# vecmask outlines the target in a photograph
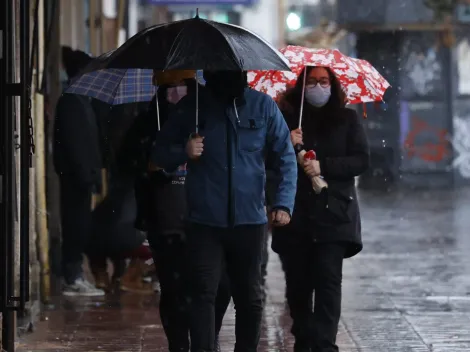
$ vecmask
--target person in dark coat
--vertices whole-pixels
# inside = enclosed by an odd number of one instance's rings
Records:
[[[138,215],[135,226],[147,232],[149,243],[154,253],[154,261],[161,288],[160,303],[160,316],[168,341],[170,352],[189,352],[189,324],[187,312],[186,277],[186,232],[184,219],[186,212],[186,197],[185,188],[186,164],[181,165],[173,172],[167,172],[150,162],[150,152],[152,145],[158,137],[158,129],[157,116],[159,116],[161,126],[165,125],[172,111],[177,108],[178,101],[188,93],[193,95],[195,88],[194,71],[169,71],[155,73],[155,82],[158,86],[158,114],[155,96],[146,112],[138,116],[127,135],[120,153],[121,168],[139,174],[136,180],[136,196],[138,207]],[[219,286],[215,313],[217,326],[221,326],[224,315],[231,299],[230,285],[228,280],[224,277]]]
[[[273,170],[280,176],[271,213],[279,227],[289,223],[295,197],[297,173],[295,154],[289,138],[289,132],[279,109],[270,97],[247,87],[246,72],[226,71],[211,72],[205,71],[206,87],[199,90],[199,135],[190,135],[195,132],[196,95],[190,94],[182,99],[174,113],[159,133],[152,156],[152,162],[171,171],[186,162],[188,166],[186,181],[187,220],[188,224],[186,232],[188,252],[188,284],[191,299],[190,320],[191,350],[197,352],[214,351],[215,327],[215,306],[222,270],[227,269],[236,310],[236,351],[256,351],[259,342],[264,296],[262,291],[261,265],[267,219],[264,196],[265,182],[265,156],[272,158]]]
[[[62,234],[62,270],[65,283],[63,294],[73,296],[77,295],[92,296],[104,295],[104,291],[98,289],[86,280],[83,275],[83,256],[89,243],[92,225],[91,207],[92,203],[92,194],[100,191],[101,183],[102,153],[101,154],[99,132],[94,112],[91,106],[89,98],[72,94],[63,94],[59,99],[56,109],[54,132],[54,146],[53,159],[55,170],[59,177],[60,187],[61,220]],[[74,52],[69,48],[63,47],[63,67],[69,80],[73,78],[91,59],[79,53]]]
[[[295,87],[286,92],[279,104],[291,132],[291,139],[294,146],[301,145],[305,151],[312,150],[316,153],[316,160],[306,160],[298,156],[298,169],[297,192],[292,220],[286,227],[273,229],[272,249],[280,255],[286,275],[286,295],[293,321],[292,332],[295,338],[294,351],[325,352],[337,351],[336,338],[341,310],[341,292],[343,259],[352,257],[362,250],[360,215],[354,180],[369,168],[369,150],[367,138],[360,120],[355,111],[345,107],[345,96],[336,77],[329,69],[321,67],[307,67],[298,79]],[[302,128],[298,129],[303,77],[307,73]],[[312,188],[312,178],[321,176],[328,186],[317,195]],[[313,305],[312,296],[315,291],[315,301]]]

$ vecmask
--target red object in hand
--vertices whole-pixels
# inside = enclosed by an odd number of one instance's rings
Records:
[[[305,153],[304,158],[305,159],[311,160],[315,160],[316,158],[316,154],[313,150],[309,150],[309,151]]]

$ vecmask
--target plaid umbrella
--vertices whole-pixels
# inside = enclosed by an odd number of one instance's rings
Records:
[[[106,69],[90,72],[82,75],[75,80],[65,89],[65,93],[70,93],[82,95],[95,98],[108,104],[113,105],[151,101],[156,92],[156,88],[152,83],[153,71],[150,69],[134,69]]]

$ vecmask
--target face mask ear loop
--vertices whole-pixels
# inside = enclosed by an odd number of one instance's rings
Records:
[[[302,89],[301,100],[299,118],[299,124],[298,128],[301,129],[302,124],[303,112],[305,96],[306,77],[307,75],[307,66],[305,66],[304,71]]]

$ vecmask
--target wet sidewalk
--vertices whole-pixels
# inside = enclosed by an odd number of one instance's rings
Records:
[[[345,262],[343,292],[343,312],[338,339],[341,352],[399,352],[416,351],[451,352],[470,351],[470,192],[466,190],[457,192],[416,192],[391,195],[362,193],[363,235],[366,249],[359,255]],[[126,294],[101,300],[61,300],[56,309],[45,313],[46,320],[38,324],[35,332],[21,338],[18,351],[51,352],[93,352],[97,351],[136,352],[165,351],[165,337],[159,321],[155,298]],[[259,351],[291,351],[293,342],[290,332],[290,320],[284,301],[284,278],[277,256],[271,252],[268,282],[268,296]],[[233,351],[234,333],[234,311],[232,306],[227,314],[221,338],[222,351]]]

